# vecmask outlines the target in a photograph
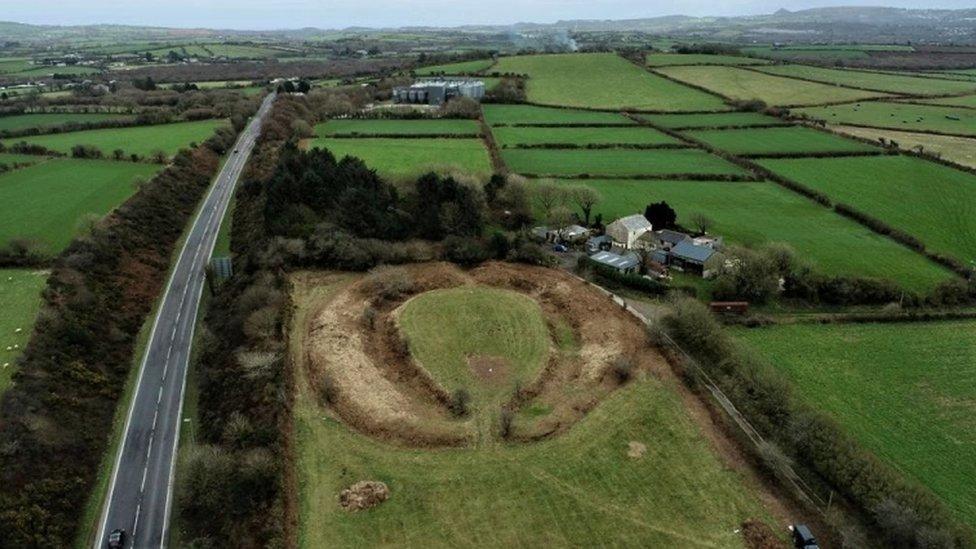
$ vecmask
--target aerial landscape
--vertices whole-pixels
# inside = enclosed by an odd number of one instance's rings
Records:
[[[0,547],[144,548],[511,547],[976,548],[976,9],[958,3],[879,6],[735,1],[679,7],[626,0],[559,4],[504,1],[489,7],[462,0],[419,11],[385,0],[372,5],[176,0],[167,12],[94,0],[83,7],[41,0],[0,13]]]

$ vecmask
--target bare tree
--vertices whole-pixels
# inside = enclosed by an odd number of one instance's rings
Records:
[[[556,206],[563,206],[566,202],[566,189],[550,181],[542,181],[533,187],[533,194],[534,200],[542,210],[543,217],[548,219]]]
[[[707,233],[708,229],[712,227],[714,223],[712,219],[703,213],[697,212],[689,216],[689,220],[701,235]]]
[[[553,208],[546,220],[550,227],[555,228],[560,241],[563,239],[563,230],[573,223],[576,219],[575,214],[568,208],[564,206],[558,206]]]
[[[594,206],[600,202],[602,197],[599,192],[592,188],[584,185],[578,185],[570,188],[568,192],[571,200],[582,212],[585,226],[589,226],[591,213]]]

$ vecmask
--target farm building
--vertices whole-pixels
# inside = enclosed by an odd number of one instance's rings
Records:
[[[420,80],[409,86],[401,86],[393,88],[393,98],[395,102],[400,103],[439,105],[454,97],[467,97],[478,100],[485,96],[485,85],[483,81],[463,79],[457,80]]]
[[[640,264],[640,260],[636,254],[630,253],[622,255],[605,251],[601,251],[589,257],[598,263],[612,268],[621,273],[633,273],[637,272]]]
[[[703,276],[714,267],[720,256],[713,247],[697,245],[689,241],[685,241],[676,245],[670,252],[669,262],[671,266],[680,270],[691,272]]]
[[[591,255],[601,251],[611,251],[613,244],[612,238],[607,235],[601,235],[599,236],[594,236],[588,239],[586,245],[586,252]]]
[[[642,214],[636,214],[615,220],[606,227],[606,234],[610,236],[616,244],[626,249],[633,249],[637,243],[637,239],[646,233],[652,230],[651,224]]]

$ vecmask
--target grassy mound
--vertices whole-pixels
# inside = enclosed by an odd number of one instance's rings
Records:
[[[479,401],[489,398],[506,396],[518,380],[524,382],[535,377],[546,359],[548,348],[548,333],[539,305],[531,299],[515,292],[483,287],[461,287],[431,291],[420,295],[405,304],[400,319],[400,325],[408,339],[414,358],[447,389],[465,388]]]

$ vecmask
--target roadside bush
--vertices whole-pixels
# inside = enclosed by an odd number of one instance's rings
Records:
[[[634,370],[634,364],[632,360],[626,357],[622,356],[615,358],[611,366],[611,370],[618,383],[623,384],[630,380],[633,376]]]
[[[443,240],[443,256],[446,260],[464,267],[472,267],[481,263],[489,259],[490,255],[489,250],[477,239],[454,236],[450,236]]]
[[[673,301],[673,309],[662,321],[670,336],[697,360],[701,366],[759,432],[782,449],[783,457],[773,456],[775,463],[787,458],[803,467],[869,516],[878,528],[883,543],[893,547],[970,547],[973,543],[972,532],[956,520],[940,500],[929,491],[882,462],[862,447],[834,422],[793,395],[789,384],[782,375],[761,359],[747,352],[732,341],[704,305],[690,298],[678,298]]]
[[[401,267],[382,266],[373,269],[364,281],[364,288],[371,294],[377,296],[382,300],[394,300],[413,292],[415,284],[413,279],[407,270]]]

